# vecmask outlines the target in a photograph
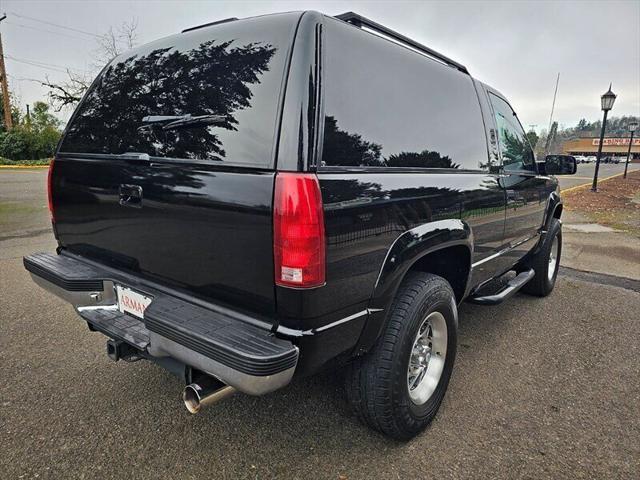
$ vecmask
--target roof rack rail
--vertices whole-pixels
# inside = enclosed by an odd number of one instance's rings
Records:
[[[198,29],[215,25],[229,22],[238,20],[237,16],[224,19],[204,24],[188,28],[181,31],[181,33],[183,33],[191,31]]]
[[[333,17],[351,24],[356,27],[360,28],[365,27],[390,38],[395,41],[408,46],[416,50],[440,61],[467,74],[469,73],[465,66],[434,50],[411,39],[403,35],[380,24],[360,15],[350,11]]]

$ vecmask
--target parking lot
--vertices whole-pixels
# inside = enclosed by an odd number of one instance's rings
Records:
[[[592,182],[595,169],[595,163],[577,164],[577,171],[575,175],[558,177],[562,189],[568,188],[584,184],[589,184]],[[599,170],[599,179],[601,179],[614,175],[623,173],[625,165],[623,161],[618,164],[611,164],[601,163]],[[631,171],[639,169],[640,167],[637,163],[630,163],[627,171]]]
[[[0,470],[3,478],[337,478],[640,478],[640,281],[621,282],[599,275],[580,274],[563,268],[555,292],[545,300],[521,295],[498,307],[461,306],[457,363],[446,399],[433,425],[409,444],[393,442],[359,424],[350,412],[343,393],[339,371],[297,381],[287,388],[258,399],[240,394],[193,417],[187,413],[179,397],[183,386],[177,378],[148,362],[112,363],[105,354],[105,336],[90,332],[68,305],[33,285],[22,265],[22,255],[39,250],[52,251],[56,244],[49,230],[44,183],[46,171],[0,171],[0,453]],[[622,172],[623,164],[601,166],[601,176]],[[577,177],[588,176],[594,165],[580,165]]]

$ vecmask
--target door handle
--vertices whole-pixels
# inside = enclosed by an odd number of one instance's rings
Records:
[[[119,202],[121,206],[124,206],[136,208],[141,208],[143,195],[142,194],[142,187],[135,185],[121,184],[119,187]]]

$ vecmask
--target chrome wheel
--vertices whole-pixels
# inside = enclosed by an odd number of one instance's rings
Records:
[[[559,246],[558,237],[556,236],[553,241],[550,251],[548,265],[548,269],[547,273],[549,281],[553,281],[555,274],[556,269],[559,255],[558,256],[559,250]]]
[[[431,312],[423,321],[418,330],[410,355],[407,376],[407,384],[411,400],[417,405],[421,405],[427,402],[437,387],[444,368],[447,348],[447,327],[445,317],[439,312]]]

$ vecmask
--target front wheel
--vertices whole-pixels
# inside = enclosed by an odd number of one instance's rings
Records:
[[[401,440],[408,440],[424,429],[434,418],[442,401],[450,379],[456,353],[457,333],[457,308],[454,294],[448,282],[439,276],[420,272],[411,272],[402,283],[392,305],[387,325],[374,348],[365,356],[352,363],[346,377],[347,396],[358,417],[369,426],[391,437]]]

